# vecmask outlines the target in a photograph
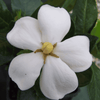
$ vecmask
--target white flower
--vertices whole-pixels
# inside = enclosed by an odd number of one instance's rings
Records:
[[[20,18],[15,24],[14,28],[8,33],[7,38],[10,43],[14,46],[23,49],[28,49],[33,51],[35,52],[30,53],[22,54],[14,58],[11,63],[9,69],[9,75],[11,78],[18,86],[21,90],[26,90],[34,86],[36,80],[40,74],[41,68],[42,70],[40,78],[40,88],[43,94],[47,97],[51,99],[59,99],[64,97],[64,95],[69,93],[75,90],[78,86],[78,80],[76,75],[75,72],[80,72],[85,70],[89,68],[92,62],[92,57],[90,53],[89,52],[89,39],[85,36],[75,36],[66,40],[62,42],[61,41],[68,31],[69,31],[71,23],[70,17],[68,13],[64,8],[54,7],[47,5],[43,5],[40,9],[38,13],[38,20],[27,16],[27,17]]]

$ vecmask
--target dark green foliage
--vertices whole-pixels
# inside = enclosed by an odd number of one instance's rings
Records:
[[[75,23],[76,30],[76,34],[81,34],[88,33],[91,28],[91,26],[92,28],[95,21],[97,18],[97,12],[96,1],[94,0],[77,0],[76,4],[73,10],[72,19],[74,19]]]
[[[72,10],[73,9],[75,5],[77,0],[66,0],[63,5],[62,7],[64,7],[68,12]]]
[[[20,11],[21,9],[22,15],[23,16],[31,16],[33,12],[38,8],[36,7],[39,7],[41,2],[39,1],[41,0],[11,0],[11,4],[13,12],[14,13],[16,13],[16,11]]]
[[[81,87],[85,86],[90,83],[92,76],[92,71],[90,67],[89,69],[85,71],[80,73],[76,73],[76,74],[78,78],[79,83],[79,87]]]
[[[90,100],[100,100],[100,70],[95,64],[94,62],[91,68],[92,68],[93,76],[92,74],[92,79],[89,85],[88,86],[88,91],[90,98]]]

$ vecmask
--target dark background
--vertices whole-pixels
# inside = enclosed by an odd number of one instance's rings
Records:
[[[8,84],[9,80],[8,71],[6,69],[6,65],[2,65],[4,66],[0,66],[0,100],[10,100],[9,97],[8,90],[9,92],[9,82]],[[6,4],[9,10],[11,11],[11,0],[3,0]],[[44,2],[48,0],[40,0]]]
[[[9,10],[11,11],[11,0],[3,0],[6,4]],[[46,0],[40,0],[43,2],[48,1]]]
[[[6,69],[6,65],[2,65],[4,66],[0,66],[0,100],[9,100],[8,95],[9,86],[8,82],[9,80],[8,71]],[[6,4],[9,10],[11,11],[11,0],[3,0]],[[44,2],[48,0],[40,0]]]

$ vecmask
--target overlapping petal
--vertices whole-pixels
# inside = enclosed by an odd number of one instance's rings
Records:
[[[26,90],[32,87],[35,83],[35,82],[39,75],[40,75],[40,87],[43,94],[48,98],[57,100],[62,98],[67,94],[74,91],[78,86],[78,80],[76,75],[75,72],[78,72],[83,71],[89,68],[92,63],[92,57],[90,53],[89,52],[89,39],[85,36],[76,36],[66,40],[64,42],[60,42],[63,38],[68,32],[70,28],[71,24],[71,22],[70,17],[68,13],[64,8],[54,7],[50,6],[46,4],[41,7],[38,13],[38,20],[35,19],[31,17],[25,17],[21,18],[17,21],[16,21],[15,25],[12,30],[8,33],[7,38],[10,43],[14,46],[23,49],[28,49],[34,51],[37,49],[41,51],[42,43],[40,42],[49,42],[53,44],[57,43],[57,45],[54,49],[52,55],[55,54],[61,58],[59,58],[53,57],[49,55],[47,56],[46,61],[42,70],[41,76],[40,73],[41,69],[43,65],[44,60],[43,59],[43,54],[40,52],[24,54],[22,54],[14,58],[11,63],[9,69],[9,75],[11,78],[18,86],[21,90]]]
[[[33,51],[34,51],[39,48],[41,47],[41,34],[39,29],[38,22],[37,20],[31,17],[27,17],[29,16],[21,18],[20,19],[16,21],[15,25],[11,31],[7,34],[7,38],[10,43],[14,46],[22,49],[29,49]]]
[[[78,84],[78,81],[76,75],[69,67],[69,66],[62,61],[61,60],[60,58],[56,58],[51,56],[47,56],[46,63],[43,68],[42,73],[40,79],[40,88],[43,94],[47,97],[51,99],[59,99],[64,97],[64,95],[69,93],[73,91],[77,88]]]
[[[71,22],[70,17],[68,13],[64,8],[54,7],[47,5],[43,5],[40,9],[38,13],[38,16],[39,26],[42,33],[42,42],[49,42],[53,44],[62,40],[65,35],[66,35],[70,28],[71,24]]]
[[[37,54],[33,53],[28,53],[30,54],[22,54],[14,58],[11,63],[9,69],[9,75],[11,78],[18,86],[21,90],[26,90],[32,87],[34,84],[40,73],[40,71],[43,65],[43,57],[41,56],[44,56],[40,53],[35,53]]]
[[[85,36],[75,36],[73,37],[68,39],[62,42],[56,44],[58,45],[55,47],[54,53],[58,55],[72,70],[76,72],[80,72],[85,70],[89,68],[91,66],[92,62],[92,57],[89,51],[89,39]]]

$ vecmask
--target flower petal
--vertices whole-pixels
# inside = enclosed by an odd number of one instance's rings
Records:
[[[58,55],[72,70],[76,72],[80,72],[85,70],[89,68],[91,66],[92,62],[92,56],[89,51],[89,39],[85,36],[75,36],[73,37],[68,39],[60,43],[57,43],[57,45],[54,50],[54,53]]]
[[[20,18],[20,19],[16,21],[15,25],[12,30],[8,33],[7,38],[10,43],[14,46],[22,49],[29,49],[33,51],[35,51],[35,50],[40,48],[41,46],[41,34],[39,30],[38,23],[39,22],[35,19],[31,17],[24,17]]]
[[[30,53],[28,54],[22,54],[13,59],[10,65],[9,70],[9,75],[11,78],[18,86],[21,90],[26,90],[32,87],[34,84],[40,73],[40,71],[43,65],[43,60],[42,55],[43,54],[39,53],[34,54],[36,53]]]
[[[42,31],[42,42],[49,42],[53,44],[62,40],[65,35],[66,35],[70,28],[71,24],[70,16],[69,15],[67,11],[63,8],[55,7],[50,6],[46,4],[47,5],[43,5],[40,9],[38,13],[39,26],[41,31]]]
[[[56,58],[51,56],[47,56],[46,63],[43,68],[43,69],[40,79],[40,88],[44,95],[49,98],[52,99],[59,99],[64,97],[64,95],[69,93],[73,91],[77,88],[78,84],[78,81],[76,75],[67,65],[67,63],[66,65],[63,61],[62,62],[60,58]]]

